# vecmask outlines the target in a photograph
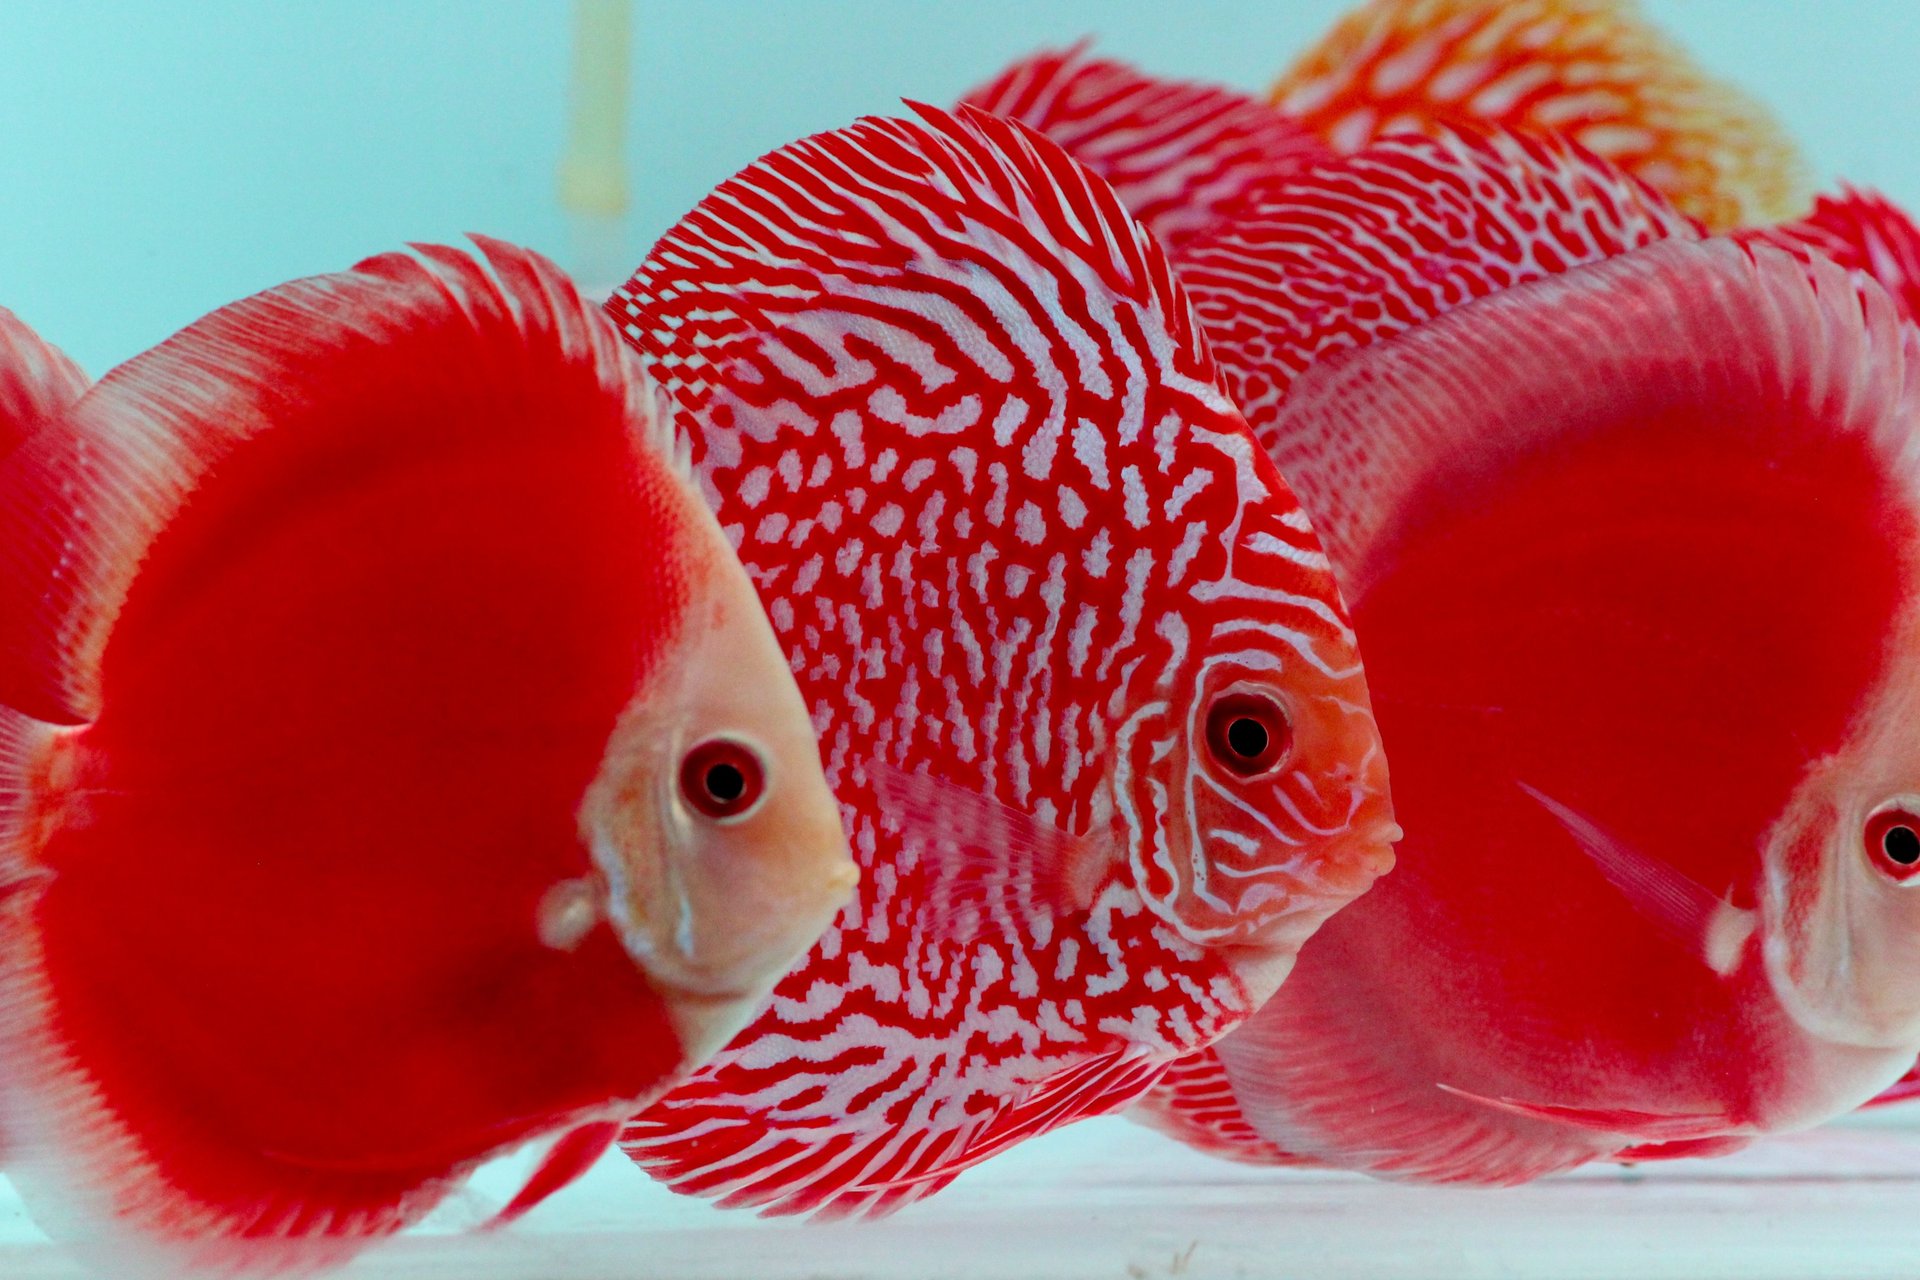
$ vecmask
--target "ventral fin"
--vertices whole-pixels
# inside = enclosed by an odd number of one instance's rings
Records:
[[[1560,823],[1605,878],[1641,913],[1672,941],[1693,953],[1715,972],[1724,975],[1735,969],[1757,925],[1757,913],[1737,907],[1707,890],[1675,868],[1644,853],[1574,809],[1522,781],[1517,785]]]
[[[1386,134],[1493,125],[1539,134],[1562,133],[1652,186],[1716,231],[1792,217],[1806,206],[1804,167],[1791,141],[1768,109],[1739,89],[1706,73],[1685,50],[1645,20],[1629,0],[1369,0],[1346,15],[1282,77],[1272,92],[1273,103],[1345,153]]]
[[[1724,1113],[1656,1113],[1623,1108],[1585,1108],[1485,1097],[1441,1083],[1439,1089],[1456,1097],[1511,1114],[1606,1135],[1615,1135],[1641,1143],[1694,1142],[1741,1133],[1744,1128]]]
[[[540,1165],[512,1200],[484,1225],[484,1230],[497,1230],[514,1223],[556,1193],[580,1178],[617,1142],[622,1126],[620,1122],[603,1121],[580,1126],[566,1133],[554,1144]]]
[[[1084,41],[1066,50],[1044,50],[1021,60],[963,98],[965,104],[1018,122],[1051,139],[1094,173],[1110,182],[1129,209],[1164,243],[1172,247],[1222,217],[1262,185],[1331,154],[1316,134],[1255,98],[1221,86],[1156,78],[1118,61],[1093,56]]]
[[[740,1110],[736,1102],[699,1075],[641,1113],[622,1134],[622,1148],[651,1175],[679,1193],[709,1197],[725,1208],[751,1207],[768,1216],[811,1215],[824,1220],[882,1217],[940,1190],[962,1171],[1024,1140],[1074,1120],[1121,1111],[1151,1089],[1166,1064],[1126,1050],[1099,1054],[1034,1084],[983,1117],[944,1107],[914,1127],[848,1121],[782,1125]]]
[[[1135,1052],[1120,1052],[1096,1058],[1038,1083],[1004,1105],[990,1120],[967,1135],[964,1154],[933,1169],[863,1182],[856,1190],[863,1192],[886,1192],[944,1182],[1024,1141],[1077,1119],[1109,1114],[1130,1106],[1153,1089],[1166,1069],[1166,1064]]]
[[[902,830],[904,849],[917,857],[926,881],[921,900],[923,918],[936,936],[959,942],[978,936],[982,922],[996,910],[1068,914],[1089,909],[1101,879],[1119,856],[1118,843],[1094,834],[1076,835],[981,792],[925,772],[911,772],[881,761],[866,766],[882,810]]]

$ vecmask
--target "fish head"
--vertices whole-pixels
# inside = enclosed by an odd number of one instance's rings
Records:
[[[1118,804],[1136,885],[1147,905],[1189,942],[1218,950],[1253,1002],[1262,1002],[1284,979],[1299,948],[1320,924],[1391,868],[1399,831],[1392,816],[1386,761],[1355,639],[1331,566],[1296,498],[1229,407],[1218,424],[1196,426],[1191,438],[1210,443],[1232,485],[1232,498],[1215,500],[1230,515],[1199,541],[1178,593],[1159,610],[1155,630],[1167,659],[1116,734]]]
[[[705,1060],[756,1016],[776,980],[804,955],[851,897],[858,877],[836,802],[825,779],[809,714],[750,581],[700,497],[677,477],[671,499],[681,507],[679,553],[687,567],[685,604],[672,651],[628,704],[580,812],[581,830],[600,878],[585,895],[563,895],[549,906],[553,932],[561,942],[576,931],[565,922],[604,915],[666,1003],[688,1062]]]
[[[1920,635],[1896,651],[1881,691],[1845,747],[1810,770],[1764,846],[1761,896],[1765,964],[1773,988],[1790,1015],[1811,1034],[1835,1043],[1882,1048],[1920,1045]]]

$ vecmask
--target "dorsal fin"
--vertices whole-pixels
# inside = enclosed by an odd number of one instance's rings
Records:
[[[1313,367],[1293,385],[1286,402],[1254,424],[1310,509],[1333,560],[1349,570],[1349,591],[1364,595],[1371,571],[1365,567],[1416,485],[1427,483],[1442,458],[1458,477],[1596,426],[1656,418],[1669,405],[1747,397],[1831,433],[1861,432],[1897,475],[1913,472],[1920,450],[1905,424],[1920,372],[1913,350],[1920,334],[1906,329],[1886,292],[1820,259],[1801,262],[1776,249],[1716,241],[1672,241],[1490,296],[1396,337]],[[1341,397],[1359,397],[1371,410],[1360,416]],[[1616,323],[1622,313],[1644,318],[1632,327]]]
[[[1920,229],[1906,211],[1878,192],[1843,186],[1839,194],[1818,196],[1811,213],[1797,221],[1742,232],[1738,239],[1771,244],[1803,256],[1812,251],[1879,283],[1901,307],[1906,318],[1920,321]]]
[[[400,341],[419,312],[397,312],[390,301],[403,290],[417,300],[437,295],[439,310],[468,316],[476,343],[497,339],[509,324],[556,336],[573,357],[615,371],[631,359],[608,328],[588,313],[555,267],[509,246],[477,237],[483,257],[437,247],[376,257],[347,272],[296,282],[221,309],[151,351],[113,370],[68,412],[59,430],[42,432],[0,469],[0,701],[47,721],[68,722],[90,718],[97,704],[91,667],[144,547],[199,478],[239,443],[294,407],[321,363],[343,351]],[[663,422],[652,390],[635,370],[624,388],[634,422]],[[665,426],[657,426],[656,448],[670,449]]]
[[[1742,91],[1705,73],[1684,50],[1645,20],[1631,0],[1369,0],[1344,17],[1280,79],[1271,96],[1281,111],[1317,131],[1338,151],[1351,152],[1386,134],[1497,125],[1535,134],[1562,133],[1664,193],[1677,207],[1715,230],[1791,218],[1805,208],[1806,183],[1797,151],[1769,111]]]
[[[11,312],[0,307],[0,459],[9,454],[45,423],[78,399],[88,386],[87,377],[65,354],[48,343]]]
[[[1699,228],[1646,186],[1568,142],[1498,132],[1385,139],[1352,156],[1319,165],[1273,185],[1232,219],[1184,246],[1177,261],[1235,400],[1267,444],[1264,427],[1300,372],[1337,351],[1380,341],[1480,297],[1665,239],[1698,239]]]
[[[1216,85],[1154,78],[1120,61],[1094,57],[1085,42],[1064,50],[1045,50],[1024,58],[963,98],[965,104],[1017,121],[1052,139],[1082,164],[1111,183],[1127,207],[1166,244],[1173,247],[1221,217],[1261,185],[1330,154],[1316,135],[1250,95]]]
[[[640,269],[605,305],[632,343],[652,359],[655,377],[684,404],[701,406],[710,394],[709,379],[752,380],[742,362],[771,334],[793,330],[823,296],[849,312],[879,306],[897,296],[889,282],[902,274],[958,277],[967,292],[996,289],[999,270],[1038,280],[1081,271],[1116,301],[1138,307],[1176,343],[1176,362],[1196,377],[1212,377],[1212,364],[1163,250],[1121,204],[1112,188],[1022,126],[965,106],[953,113],[910,102],[919,120],[871,117],[784,147],[720,186],[658,243]],[[993,344],[996,336],[953,315],[946,335],[963,343]]]

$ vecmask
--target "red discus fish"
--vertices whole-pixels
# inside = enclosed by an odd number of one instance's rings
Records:
[[[855,874],[803,705],[751,587],[692,483],[653,385],[610,325],[540,258],[482,241],[483,260],[443,247],[387,256],[231,305],[115,371],[77,400],[36,343],[8,328],[0,405],[42,417],[0,471],[1,859],[13,886],[0,919],[0,1009],[14,1143],[6,1170],[51,1228],[107,1251],[113,1275],[323,1266],[416,1218],[487,1156],[568,1132],[512,1214],[579,1171],[623,1119],[731,1037],[847,897]]]
[[[1545,138],[1569,137],[1715,230],[1789,217],[1803,206],[1801,164],[1791,143],[1766,111],[1737,90],[1706,77],[1683,51],[1641,19],[1635,5],[1612,0],[1378,0],[1347,14],[1283,79],[1269,103],[1221,86],[1155,78],[1120,62],[1091,57],[1085,46],[1032,54],[964,98],[965,102],[1041,131],[1114,186],[1125,204],[1172,248],[1222,218],[1260,188],[1334,152],[1353,153],[1387,133],[1478,133],[1498,128]],[[1809,218],[1806,233],[1832,238],[1859,224],[1845,204]]]
[[[1908,320],[1920,320],[1920,229],[1907,212],[1877,192],[1844,187],[1839,194],[1818,196],[1811,214],[1796,222],[1742,233],[1742,238],[1768,243],[1802,254],[1817,253],[1879,282],[1897,302]],[[1920,1067],[1915,1067],[1868,1105],[1886,1104],[1920,1098]]]
[[[1305,517],[1225,394],[1162,251],[1105,185],[1046,141],[986,115],[919,108],[919,121],[872,119],[779,150],[722,186],[662,242],[609,307],[660,378],[703,422],[695,459],[798,673],[864,874],[858,898],[741,1040],[628,1129],[628,1152],[675,1189],[778,1212],[878,1213],[930,1192],[1011,1142],[1136,1099],[1171,1061],[1232,1027],[1280,984],[1301,941],[1391,864],[1392,822],[1363,673],[1327,563]]]
[[[1051,139],[1113,187],[1122,202],[1164,246],[1172,247],[1221,218],[1262,184],[1332,154],[1314,132],[1257,99],[1220,86],[1154,78],[1118,61],[1092,57],[1085,42],[1066,50],[1045,50],[1021,60],[963,98],[962,104],[1019,122]]]
[[[1182,254],[1180,265],[1229,379],[1314,517],[1351,596],[1407,831],[1397,872],[1308,942],[1287,985],[1242,1028],[1172,1072],[1147,1117],[1201,1146],[1259,1161],[1307,1158],[1388,1175],[1455,1182],[1510,1183],[1599,1158],[1705,1155],[1837,1114],[1897,1078],[1920,1044],[1920,731],[1920,336],[1881,287],[1812,253],[1706,239],[1649,191],[1569,145],[1501,139],[1386,142],[1283,183]]]
[[[1676,207],[1716,231],[1793,217],[1805,210],[1806,182],[1797,153],[1769,111],[1742,91],[1706,74],[1685,51],[1644,20],[1633,0],[1368,0],[1343,17],[1321,41],[1298,59],[1272,90],[1271,100],[1285,116],[1319,134],[1334,150],[1348,154],[1390,133],[1478,130],[1499,126],[1525,132],[1565,135],[1666,195]]]

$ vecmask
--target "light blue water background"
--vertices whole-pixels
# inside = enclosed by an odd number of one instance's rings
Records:
[[[296,276],[341,268],[373,252],[479,229],[568,259],[569,243],[552,176],[563,140],[571,6],[563,0],[0,0],[0,299],[97,374],[217,305]],[[1261,88],[1345,5],[1337,0],[1169,0],[911,2],[907,0],[640,0],[630,145],[634,205],[626,226],[632,261],[704,192],[767,149],[913,98],[944,104],[1030,48],[1096,34],[1103,49],[1161,72]],[[1920,2],[1898,0],[1648,0],[1645,9],[1715,68],[1768,98],[1804,145],[1821,179],[1844,175],[1920,203]]]

